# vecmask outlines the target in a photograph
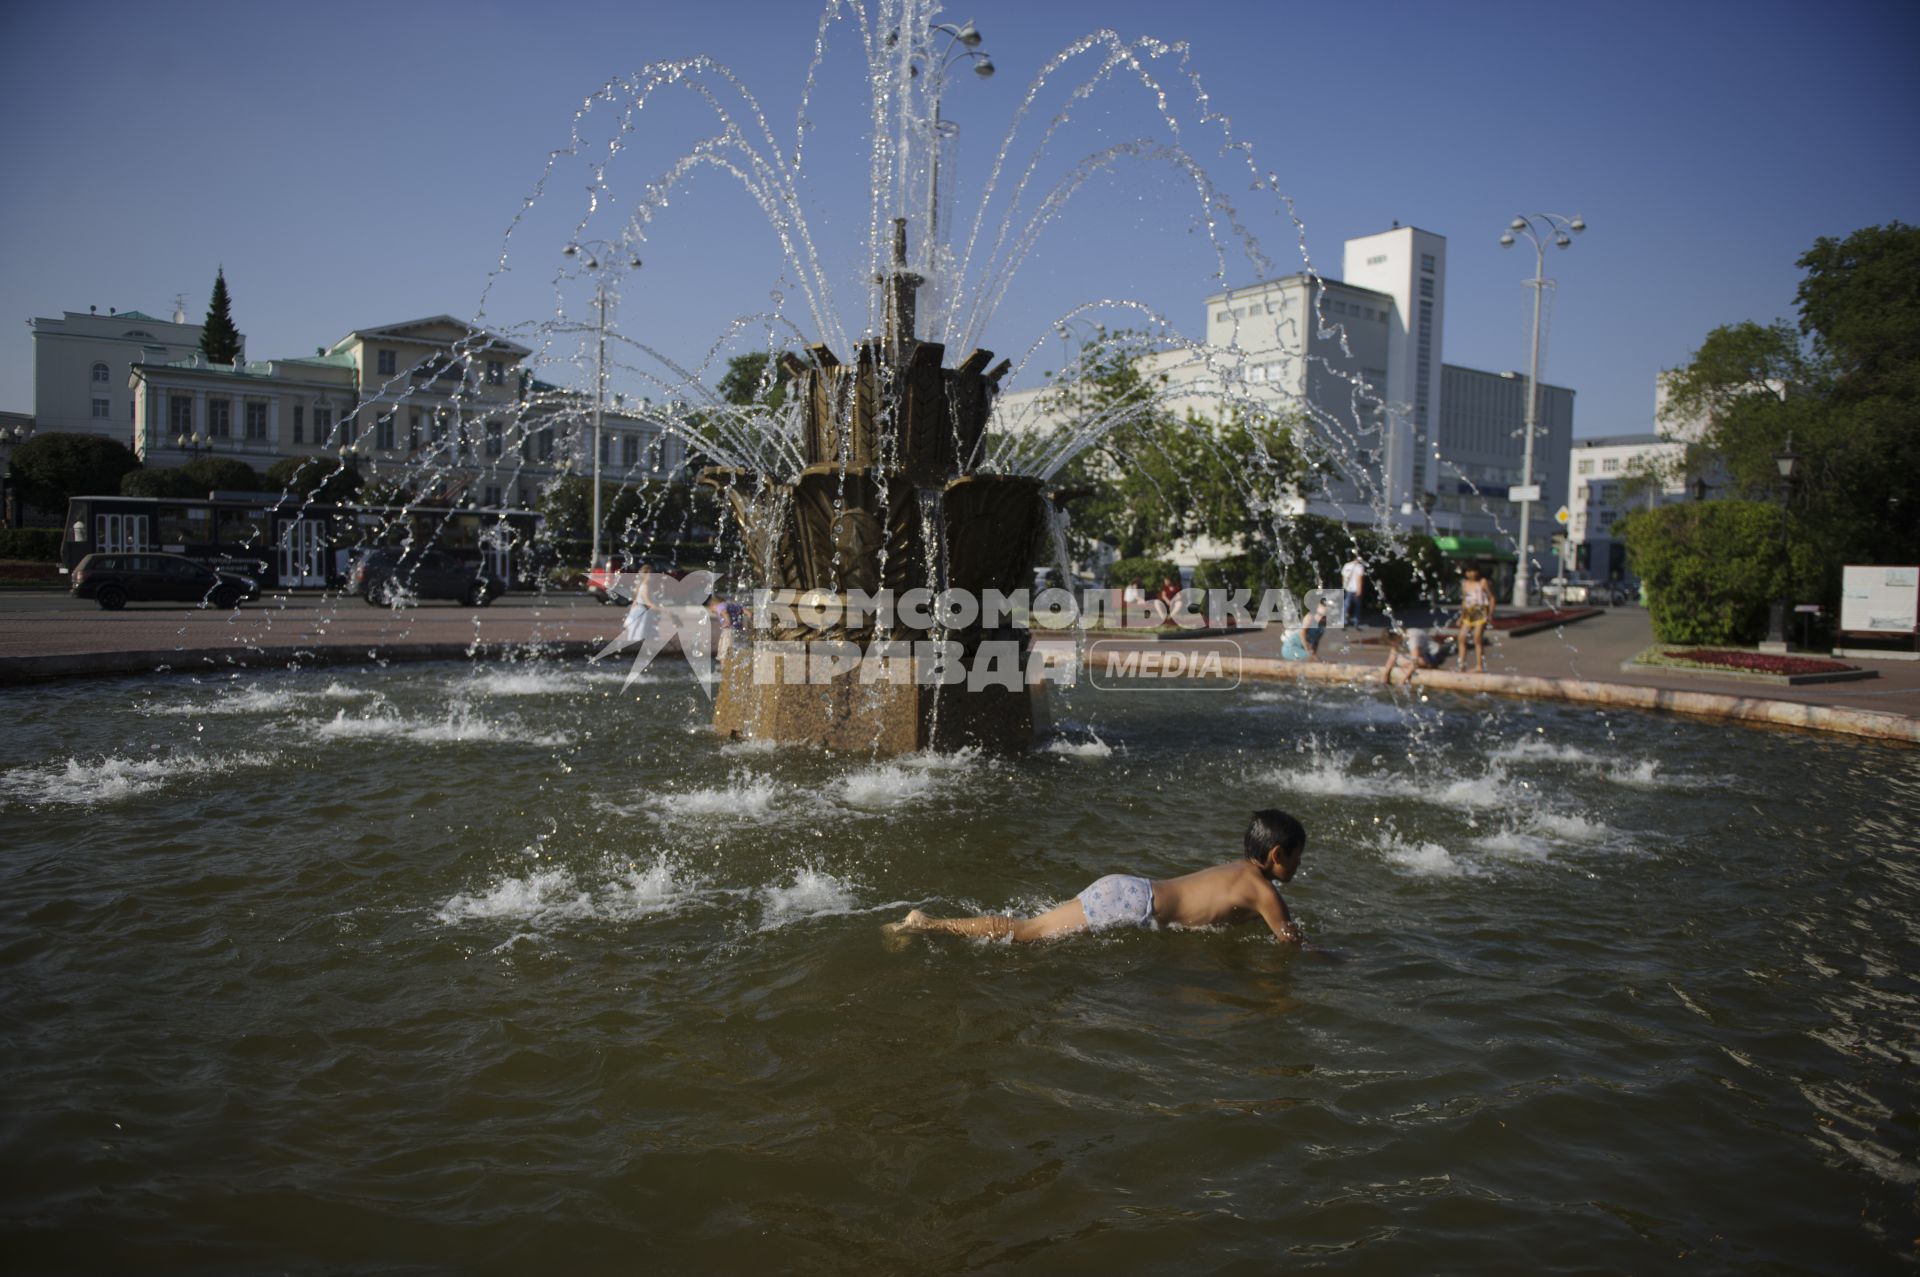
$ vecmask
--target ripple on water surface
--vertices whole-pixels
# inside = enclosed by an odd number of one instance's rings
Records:
[[[705,699],[684,681],[619,695],[580,664],[526,662],[139,685],[120,707],[46,687],[9,692],[21,729],[0,745],[0,798],[14,852],[0,866],[0,1079],[24,1125],[13,1143],[17,1209],[68,1247],[107,1228],[141,1253],[263,1258],[301,1237],[348,1269],[423,1252],[454,1268],[565,1253],[658,1258],[666,1267],[727,1267],[809,1219],[796,1265],[895,1267],[1189,1266],[1196,1255],[1258,1255],[1258,1263],[1472,1272],[1524,1253],[1540,1267],[1582,1267],[1601,1244],[1621,1269],[1658,1270],[1683,1251],[1708,1267],[1840,1272],[1887,1268],[1912,1236],[1920,962],[1920,793],[1902,752],[1643,716],[1437,697],[1402,708],[1371,689],[1062,697],[1061,730],[1026,756],[844,757],[713,739]],[[1032,912],[1115,870],[1163,878],[1235,856],[1248,810],[1293,810],[1310,836],[1288,903],[1332,959],[1278,949],[1258,926],[1110,934],[1033,947],[880,934],[900,912]]]

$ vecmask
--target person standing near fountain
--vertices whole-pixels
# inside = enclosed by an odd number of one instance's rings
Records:
[[[1360,620],[1362,596],[1367,568],[1357,552],[1340,570],[1343,592],[1343,624],[1348,627],[1358,626]]]
[[[638,573],[632,601],[623,625],[622,636],[627,643],[643,643],[651,637],[657,625],[657,619],[653,595],[651,566],[643,560]]]
[[[916,909],[884,929],[889,933],[934,932],[1025,942],[1049,939],[1082,931],[1162,926],[1207,927],[1262,919],[1281,943],[1305,943],[1277,886],[1296,876],[1304,851],[1307,833],[1297,819],[1275,808],[1255,811],[1244,836],[1244,858],[1160,882],[1139,876],[1112,874],[1098,879],[1076,897],[1034,917],[1020,919],[997,915],[948,919],[933,918]]]
[[[1461,595],[1461,612],[1458,645],[1458,669],[1464,672],[1467,646],[1471,638],[1476,662],[1476,672],[1484,673],[1483,633],[1494,615],[1495,601],[1489,582],[1482,577],[1477,567],[1470,566],[1465,569]]]

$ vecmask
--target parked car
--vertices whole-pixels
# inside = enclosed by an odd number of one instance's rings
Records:
[[[1585,571],[1568,574],[1563,585],[1550,580],[1542,586],[1551,601],[1558,594],[1558,605],[1587,605],[1620,606],[1629,601],[1631,593],[1622,582],[1605,580]]]
[[[220,570],[184,555],[153,552],[92,553],[82,558],[71,574],[70,591],[75,598],[94,599],[103,610],[120,610],[127,602],[172,601],[231,608],[260,595],[259,580],[241,573]]]
[[[375,606],[391,606],[403,600],[442,599],[463,602],[471,606],[484,606],[506,591],[506,582],[482,562],[459,559],[443,550],[429,547],[383,548],[366,551],[355,560],[349,572],[347,590]]]
[[[657,559],[626,558],[620,555],[611,555],[600,565],[589,569],[586,580],[586,592],[602,604],[616,604],[624,607],[631,604],[640,569],[644,563],[654,572],[677,580],[685,575],[685,571],[672,568],[665,561]]]

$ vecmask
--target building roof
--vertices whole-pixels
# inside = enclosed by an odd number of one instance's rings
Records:
[[[1582,437],[1576,437],[1570,442],[1573,449],[1601,447],[1638,446],[1662,443],[1680,443],[1657,433],[1647,432],[1643,433]]]
[[[422,330],[439,327],[454,327],[465,332],[470,343],[487,349],[525,357],[533,352],[496,334],[449,315],[443,314],[409,321],[354,330],[333,344],[329,354],[357,338],[363,341],[383,339],[398,340],[449,348],[453,343],[423,334]]]
[[[1392,295],[1372,288],[1347,282],[1338,278],[1301,271],[1208,295],[1204,301],[1209,305],[1236,297],[1245,298],[1275,286],[1297,283],[1319,283],[1329,287],[1367,294],[1392,301]]]

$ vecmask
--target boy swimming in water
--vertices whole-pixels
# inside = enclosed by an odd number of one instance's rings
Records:
[[[886,928],[890,932],[938,932],[1024,942],[1047,939],[1084,930],[1167,925],[1202,927],[1262,919],[1282,943],[1304,942],[1276,885],[1291,881],[1299,867],[1306,840],[1304,828],[1293,816],[1273,808],[1255,812],[1244,837],[1244,858],[1160,882],[1126,874],[1101,877],[1074,898],[1030,919],[999,916],[948,919],[932,918],[917,909]]]

